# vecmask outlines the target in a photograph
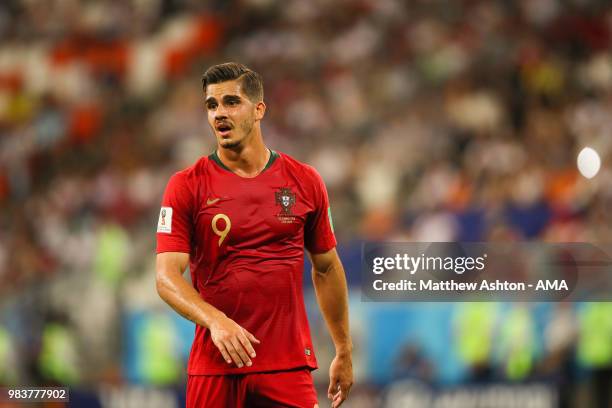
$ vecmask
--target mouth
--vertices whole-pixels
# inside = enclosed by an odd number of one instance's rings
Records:
[[[216,125],[216,129],[219,135],[223,137],[224,137],[228,136],[232,129],[232,126],[226,123],[221,123]]]

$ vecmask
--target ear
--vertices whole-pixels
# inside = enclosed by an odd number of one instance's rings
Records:
[[[255,118],[256,120],[260,120],[263,119],[264,115],[265,115],[266,107],[265,103],[262,101],[261,101],[256,104]]]

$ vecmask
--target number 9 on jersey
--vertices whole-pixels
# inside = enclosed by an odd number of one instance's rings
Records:
[[[215,215],[212,219],[211,225],[214,233],[219,237],[218,245],[220,246],[228,234],[231,228],[231,222],[228,216],[220,213]],[[218,224],[219,220],[225,221],[225,228],[221,230],[218,228]]]

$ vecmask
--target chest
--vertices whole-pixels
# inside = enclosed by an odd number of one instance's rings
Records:
[[[208,245],[216,246],[220,248],[226,246],[253,248],[277,241],[292,239],[302,239],[305,225],[308,221],[309,216],[314,210],[313,205],[306,192],[298,183],[276,178],[263,183],[252,180],[238,180],[210,183],[201,191],[195,222],[195,238]]]

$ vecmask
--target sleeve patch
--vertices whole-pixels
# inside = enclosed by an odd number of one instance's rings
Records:
[[[172,215],[173,211],[172,207],[161,207],[158,223],[157,230],[158,233],[166,233],[170,234],[172,231]]]

